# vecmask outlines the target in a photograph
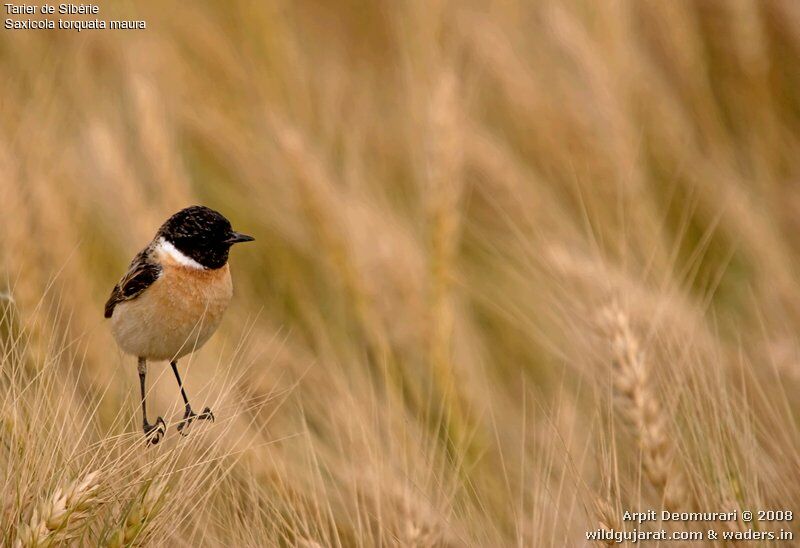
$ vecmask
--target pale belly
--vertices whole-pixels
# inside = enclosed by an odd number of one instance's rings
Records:
[[[111,320],[112,333],[122,350],[129,354],[155,361],[176,360],[201,347],[217,329],[232,296],[232,285],[228,265],[221,269],[210,271],[198,271],[177,267],[166,268],[160,277],[138,297],[130,301],[119,303],[114,310]]]

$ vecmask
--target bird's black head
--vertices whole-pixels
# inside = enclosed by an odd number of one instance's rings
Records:
[[[191,206],[180,211],[171,216],[160,228],[156,237],[162,237],[185,255],[205,267],[212,269],[220,268],[227,263],[229,250],[233,244],[243,242],[251,241],[255,238],[237,232],[233,230],[230,222],[218,212],[203,206]]]

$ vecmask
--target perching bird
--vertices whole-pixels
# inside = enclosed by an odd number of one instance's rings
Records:
[[[159,443],[167,428],[160,415],[152,425],[147,420],[145,386],[147,361],[169,361],[177,380],[185,405],[185,415],[178,427],[180,434],[194,419],[214,421],[214,415],[207,406],[199,416],[191,408],[177,368],[177,360],[202,346],[216,330],[232,297],[232,284],[228,261],[230,247],[236,243],[252,241],[253,237],[233,231],[230,223],[222,214],[203,206],[192,206],[175,213],[159,229],[151,243],[134,257],[127,272],[113,289],[105,307],[105,317],[110,318],[113,336],[123,351],[137,357],[144,433],[152,444]]]

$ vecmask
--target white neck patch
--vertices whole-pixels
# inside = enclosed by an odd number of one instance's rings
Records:
[[[193,259],[189,257],[176,248],[172,243],[168,241],[163,237],[160,237],[157,246],[158,250],[164,253],[177,263],[188,268],[199,269],[205,269],[205,267]]]

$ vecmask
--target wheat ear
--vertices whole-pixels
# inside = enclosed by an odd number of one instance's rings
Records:
[[[110,548],[120,548],[129,545],[142,536],[146,527],[157,513],[158,509],[163,501],[163,497],[166,491],[167,481],[163,480],[149,484],[141,495],[137,496],[125,515],[119,527],[110,534],[105,545]]]
[[[686,507],[687,493],[684,479],[674,465],[674,449],[667,435],[666,415],[652,387],[645,355],[631,327],[628,315],[617,305],[613,305],[603,313],[604,322],[611,344],[615,399],[616,407],[631,428],[638,442],[645,476],[661,497],[666,509],[679,509]]]
[[[622,529],[618,519],[618,513],[614,507],[604,498],[596,497],[594,501],[594,511],[600,528],[605,531],[618,531]],[[617,543],[613,540],[604,540],[597,542],[601,545],[612,545]]]
[[[98,502],[97,493],[99,489],[99,472],[93,472],[80,479],[76,479],[65,487],[57,489],[49,499],[33,510],[31,518],[28,523],[23,523],[18,527],[16,546],[30,548],[52,544],[57,540],[64,540],[74,536],[76,527],[88,518],[91,511]]]

